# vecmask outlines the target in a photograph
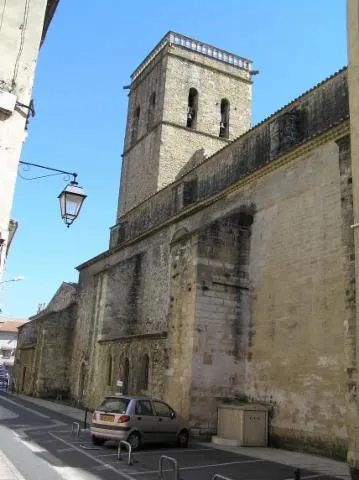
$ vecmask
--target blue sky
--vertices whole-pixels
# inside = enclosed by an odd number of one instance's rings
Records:
[[[25,181],[18,176],[12,215],[20,223],[9,256],[4,280],[23,274],[25,281],[6,283],[0,293],[0,307],[4,315],[24,318],[34,314],[39,303],[48,303],[62,281],[78,281],[76,266],[108,248],[109,228],[115,222],[124,132],[127,110],[127,91],[121,87],[130,83],[130,74],[167,31],[172,30],[251,59],[261,74],[254,77],[252,126],[346,64],[345,0],[303,0],[299,1],[277,0],[243,0],[153,1],[124,2],[117,0],[98,1],[84,0],[61,0],[39,57],[33,93],[37,116],[30,121],[29,136],[22,151],[21,160],[78,172],[80,182],[88,195],[80,215],[71,228],[67,229],[60,219],[57,196],[66,184],[61,176],[40,180]],[[39,171],[33,170],[22,175],[41,175]]]

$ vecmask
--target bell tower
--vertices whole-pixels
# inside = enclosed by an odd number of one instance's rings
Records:
[[[127,123],[122,164],[121,180],[117,216],[117,220],[131,209],[167,185],[212,154],[222,148],[250,128],[251,98],[251,61],[228,52],[173,32],[168,32],[131,75]]]

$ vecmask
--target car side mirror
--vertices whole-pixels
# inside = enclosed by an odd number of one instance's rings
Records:
[[[171,419],[174,419],[176,417],[176,413],[173,411],[171,411],[170,416]]]

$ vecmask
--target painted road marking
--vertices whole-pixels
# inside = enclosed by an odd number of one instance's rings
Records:
[[[262,462],[266,461],[261,459],[257,459],[255,460],[241,461],[212,464],[201,465],[185,467],[180,467],[179,470],[181,471],[183,470],[202,469],[214,467],[221,467],[231,465],[241,464],[256,463]],[[132,473],[133,476],[150,474],[154,473],[158,473],[158,468],[157,470],[142,472],[136,472]],[[163,472],[168,472],[172,471],[173,473],[173,469],[163,469]],[[287,479],[290,480],[294,480],[292,479]]]
[[[198,449],[177,449],[159,450],[139,451],[136,450],[134,453],[136,456],[141,454],[158,454],[169,455],[172,453],[190,453],[204,451],[213,451],[213,448],[200,448]]]
[[[50,435],[62,442],[70,447],[72,446],[72,448],[84,455],[88,457],[95,462],[96,462],[105,467],[113,471],[119,475],[127,479],[128,480],[134,480],[134,478],[126,473],[122,472],[115,468],[111,465],[107,464],[101,460],[95,457],[94,457],[86,451],[70,443],[58,436],[53,433],[49,432]]]
[[[71,434],[71,430],[70,425],[68,430],[56,430],[56,433],[64,433]]]
[[[299,478],[304,479],[308,479],[320,477],[325,476],[329,476],[327,475],[331,476],[330,474],[326,474],[322,473],[323,474],[317,474],[306,476],[302,476]],[[293,477],[289,477],[291,478],[283,479],[286,480],[293,480]]]
[[[132,455],[136,457],[139,455],[158,454],[169,455],[173,453],[189,453],[207,451],[213,451],[213,448],[201,448],[199,449],[181,449],[161,450],[139,451],[136,450]],[[107,453],[99,455],[96,456],[98,457],[107,457],[114,456],[114,454],[117,458],[117,454],[118,453],[115,452],[111,453]]]
[[[112,453],[110,454],[105,454],[97,455],[97,459],[99,457],[108,457],[115,456],[117,459],[117,453]]]
[[[53,466],[52,464],[52,468],[65,480],[98,480],[98,476],[92,474],[80,468],[75,468],[67,466]]]
[[[42,418],[50,419],[51,417],[47,415],[40,413],[37,411],[30,408],[24,406],[7,398],[0,396],[1,400],[7,402],[16,406],[32,413]]]

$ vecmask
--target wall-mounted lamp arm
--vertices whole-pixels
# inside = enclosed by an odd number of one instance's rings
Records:
[[[73,176],[73,181],[76,181],[78,174],[74,172],[70,172],[41,165],[28,162],[20,161],[19,163],[24,165],[38,167],[36,168],[41,168],[47,170],[65,174]]]

